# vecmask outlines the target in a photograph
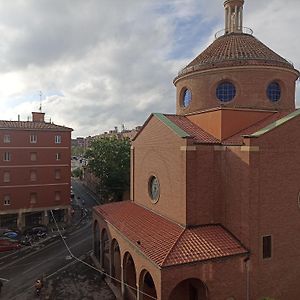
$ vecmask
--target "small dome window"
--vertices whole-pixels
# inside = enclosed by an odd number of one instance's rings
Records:
[[[155,203],[158,201],[160,194],[160,185],[157,177],[156,176],[152,176],[149,178],[148,185],[148,189],[149,195],[150,197],[152,202]]]
[[[269,84],[267,88],[267,95],[270,101],[275,102],[279,100],[281,96],[281,89],[279,83],[274,81]]]
[[[192,94],[190,90],[189,89],[185,89],[182,95],[182,106],[185,108],[189,106],[191,102],[192,98]]]
[[[228,82],[221,82],[217,87],[216,91],[216,95],[219,100],[223,102],[228,102],[232,100],[235,96],[236,95],[236,91],[235,87],[232,83]]]

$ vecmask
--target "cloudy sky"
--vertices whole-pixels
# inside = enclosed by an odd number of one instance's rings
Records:
[[[34,0],[0,0],[0,119],[17,120],[19,114],[23,121],[40,107],[40,91],[42,91],[42,107],[47,120],[51,119],[54,123],[74,128],[73,137],[93,135],[124,125],[129,129],[142,124],[151,112],[175,113],[175,89],[172,82],[178,71],[200,53],[213,41],[215,32],[224,28],[224,19],[223,0]],[[244,25],[253,29],[255,36],[282,56],[293,62],[296,68],[300,69],[300,40],[299,36],[300,20],[299,16],[300,0],[245,0],[244,13]],[[300,84],[297,84],[297,106],[300,106]]]

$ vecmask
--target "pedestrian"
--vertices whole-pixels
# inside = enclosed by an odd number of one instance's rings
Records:
[[[3,286],[2,280],[0,280],[0,293],[1,295],[1,291]]]
[[[36,295],[39,296],[42,288],[43,287],[43,283],[41,279],[37,279],[35,282],[34,287],[35,287]]]

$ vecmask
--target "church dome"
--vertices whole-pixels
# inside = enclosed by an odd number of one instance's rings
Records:
[[[299,71],[294,68],[293,64],[276,53],[252,35],[253,30],[243,27],[243,10],[244,0],[224,0],[225,23],[224,30],[220,31],[223,35],[216,34],[216,39],[201,53],[179,72],[173,82],[176,87],[176,113],[182,116],[220,107],[225,107],[235,109],[248,109],[280,111],[295,109],[295,83],[299,76]]]
[[[254,65],[259,66],[270,66],[287,68],[293,70],[294,68],[292,64],[273,51],[253,36],[251,34],[239,33],[229,33],[231,34],[226,34],[218,38],[198,56],[183,69],[179,72],[178,77],[195,71],[218,68],[240,66]]]

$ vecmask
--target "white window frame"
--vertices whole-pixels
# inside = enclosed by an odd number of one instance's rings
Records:
[[[55,191],[55,199],[54,197],[55,201],[61,201],[61,192],[59,191]]]
[[[61,144],[61,139],[62,141],[61,136],[61,135],[55,135],[55,144]]]
[[[4,204],[5,206],[9,206],[11,203],[10,202],[11,198],[10,200],[10,195],[4,195]]]
[[[37,161],[37,152],[31,152],[30,155],[30,160],[33,161]]]
[[[56,153],[56,159],[57,161],[61,160],[61,153]]]
[[[11,153],[9,152],[4,152],[3,157],[3,161],[11,161]]]
[[[10,143],[11,141],[11,135],[7,134],[5,134],[3,138],[3,142],[6,143]]]
[[[57,180],[61,179],[61,170],[60,169],[56,169],[55,172],[55,179]]]
[[[30,181],[37,181],[37,171],[35,170],[30,170]]]
[[[33,192],[31,193],[30,194],[30,204],[36,204],[37,202],[37,193]]]
[[[10,182],[10,172],[8,171],[4,171],[3,176],[3,182],[8,183],[6,182]]]
[[[30,137],[30,143],[37,143],[37,135],[35,134],[31,134]]]

